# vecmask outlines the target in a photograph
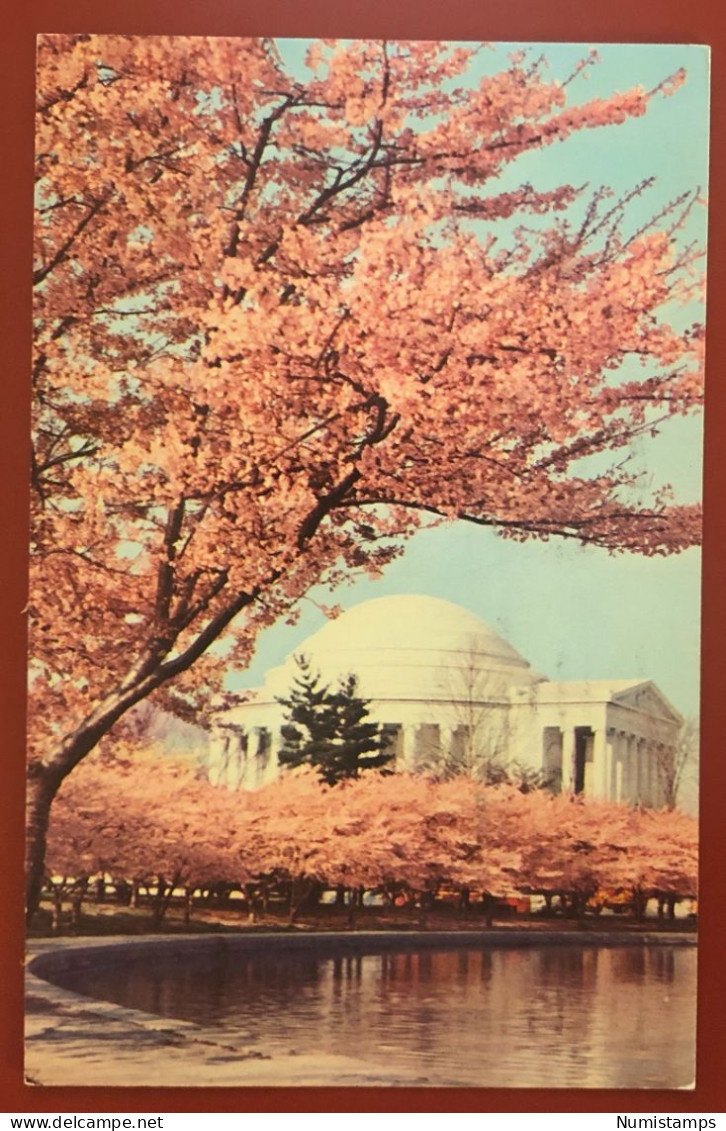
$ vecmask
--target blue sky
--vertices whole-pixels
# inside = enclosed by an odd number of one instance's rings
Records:
[[[520,544],[501,540],[490,531],[459,524],[419,533],[380,581],[365,580],[336,591],[332,601],[347,607],[373,597],[397,593],[421,593],[445,598],[468,607],[510,641],[540,672],[553,679],[652,678],[685,716],[696,713],[698,701],[700,553],[695,549],[674,557],[654,559],[608,553],[557,541]],[[589,79],[570,86],[572,101],[583,101],[639,85],[649,89],[683,66],[689,79],[671,98],[656,98],[646,116],[620,126],[582,132],[562,144],[519,160],[495,186],[501,190],[530,179],[539,188],[588,182],[593,188],[605,183],[621,194],[646,177],[656,175],[655,188],[632,204],[632,223],[636,227],[679,193],[707,185],[708,55],[705,48],[674,45],[596,45],[602,62],[589,70]],[[654,441],[641,441],[636,460],[654,483],[672,482],[678,501],[695,501],[701,494],[700,422],[680,419],[669,423]],[[311,601],[304,601],[298,626],[276,626],[261,636],[255,660],[249,671],[229,676],[230,688],[257,686],[267,669],[324,623],[324,616]],[[534,52],[548,56],[552,78],[565,79],[587,51],[587,45],[531,45]],[[479,55],[472,79],[507,64],[507,53],[516,45],[500,45]],[[304,53],[303,41],[280,41],[282,55],[297,66]],[[698,209],[690,221],[687,236],[705,243],[705,213]],[[679,315],[688,323],[702,312],[689,307]],[[311,597],[331,603],[330,595],[317,590]]]

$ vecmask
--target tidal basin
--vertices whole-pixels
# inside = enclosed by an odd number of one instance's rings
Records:
[[[644,935],[637,940],[593,932],[548,936],[510,930],[442,937],[437,932],[406,938],[362,932],[356,936],[290,935],[70,943],[41,945],[29,966],[27,1067],[28,1079],[41,1084],[309,1084],[601,1088],[682,1088],[692,1086],[695,1077],[696,951],[692,937]]]

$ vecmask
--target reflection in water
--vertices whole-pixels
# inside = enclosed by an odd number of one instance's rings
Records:
[[[643,977],[645,973],[647,965],[647,957],[644,951],[636,947],[632,953],[624,953],[618,966],[618,976],[623,980],[629,983],[637,984]]]
[[[635,1087],[675,1087],[690,1084],[694,1076],[696,951],[666,946],[601,949],[566,945],[519,949],[467,949],[336,956],[306,952],[247,954],[221,949],[212,955],[177,955],[172,963],[160,957],[63,975],[62,984],[76,991],[153,1013],[241,1031],[273,1052],[286,1050],[336,1052],[421,1073],[433,1084],[496,1086]]]

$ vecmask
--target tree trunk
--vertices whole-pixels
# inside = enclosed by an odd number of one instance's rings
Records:
[[[172,878],[168,885],[162,876],[159,880],[157,886],[157,893],[153,901],[152,920],[155,926],[160,926],[164,918],[171,901],[175,888],[180,884],[180,877],[177,872]]]
[[[302,877],[295,877],[290,883],[290,893],[289,914],[288,921],[291,925],[297,922],[299,914],[307,905],[314,882]]]
[[[175,649],[180,631],[178,626],[168,634],[154,635],[114,690],[104,697],[62,742],[46,763],[34,762],[29,765],[26,837],[26,915],[29,923],[39,904],[45,865],[46,838],[51,803],[62,781],[97,745],[119,719],[158,688],[190,669],[218,638],[241,611],[256,601],[265,585],[273,585],[281,576],[281,571],[273,569],[265,580],[260,582],[249,592],[235,592],[212,618],[198,627],[197,634],[180,653],[169,658]],[[323,516],[322,513],[308,534],[311,538]],[[169,569],[165,560],[161,566],[162,574]]]
[[[29,925],[39,905],[44,876],[47,830],[51,805],[61,781],[55,775],[51,775],[45,767],[34,764],[29,768],[26,808],[26,918]]]
[[[130,906],[132,887],[127,881],[117,881],[115,884],[115,894],[116,902],[120,905]]]
[[[77,886],[72,895],[71,902],[71,922],[73,929],[77,931],[81,925],[82,903],[88,887],[88,879],[84,878]]]
[[[319,906],[320,900],[325,889],[325,885],[316,880],[310,882],[308,887],[307,894],[305,895],[302,910],[314,912]]]
[[[482,892],[482,906],[486,927],[491,928],[493,924],[495,901],[493,897],[487,892]]]
[[[29,925],[39,905],[45,866],[47,834],[51,805],[63,780],[91,751],[119,718],[154,689],[150,687],[144,694],[137,690],[132,693],[112,695],[90,714],[84,722],[59,748],[48,762],[33,761],[29,764],[26,809],[26,918]]]
[[[62,925],[63,886],[54,886],[52,888],[52,910],[51,931],[53,935],[57,935],[61,933]]]
[[[243,891],[245,898],[245,902],[248,910],[249,922],[257,922],[257,913],[259,901],[255,884],[248,882],[243,885]]]
[[[47,831],[51,804],[63,780],[97,745],[123,715],[157,688],[188,668],[219,634],[226,615],[224,611],[215,618],[215,628],[219,623],[219,631],[206,641],[207,627],[183,655],[165,663],[162,657],[154,657],[150,654],[138,661],[115,691],[102,700],[79,725],[60,745],[46,762],[34,761],[29,764],[26,811],[26,917],[29,924],[38,907],[44,874]],[[228,614],[226,624],[233,618]]]
[[[157,882],[157,888],[156,893],[152,899],[152,921],[155,926],[160,925],[165,913],[167,904],[166,899],[168,888],[165,881],[160,878]]]
[[[570,895],[570,918],[580,918],[584,915],[585,898],[582,892],[576,891]]]
[[[63,921],[63,897],[61,892],[53,889],[53,908],[51,918],[51,934],[60,934]]]

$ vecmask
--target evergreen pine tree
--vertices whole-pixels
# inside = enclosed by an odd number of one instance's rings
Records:
[[[369,703],[357,695],[358,678],[351,674],[341,679],[336,691],[321,682],[320,673],[312,670],[305,656],[296,656],[299,673],[287,698],[278,697],[278,701],[286,708],[286,722],[281,729],[283,744],[279,752],[279,763],[284,766],[310,765],[317,768],[324,781],[331,786],[345,778],[356,777],[364,770],[384,767],[394,757],[393,753],[383,749],[384,741],[379,725],[369,721]]]
[[[328,685],[321,684],[320,674],[313,672],[305,656],[296,656],[295,661],[299,669],[288,698],[278,697],[278,701],[286,708],[286,723],[281,727],[282,745],[277,758],[281,765],[293,767],[301,765],[317,766],[329,756],[336,732],[336,717],[331,705]]]

